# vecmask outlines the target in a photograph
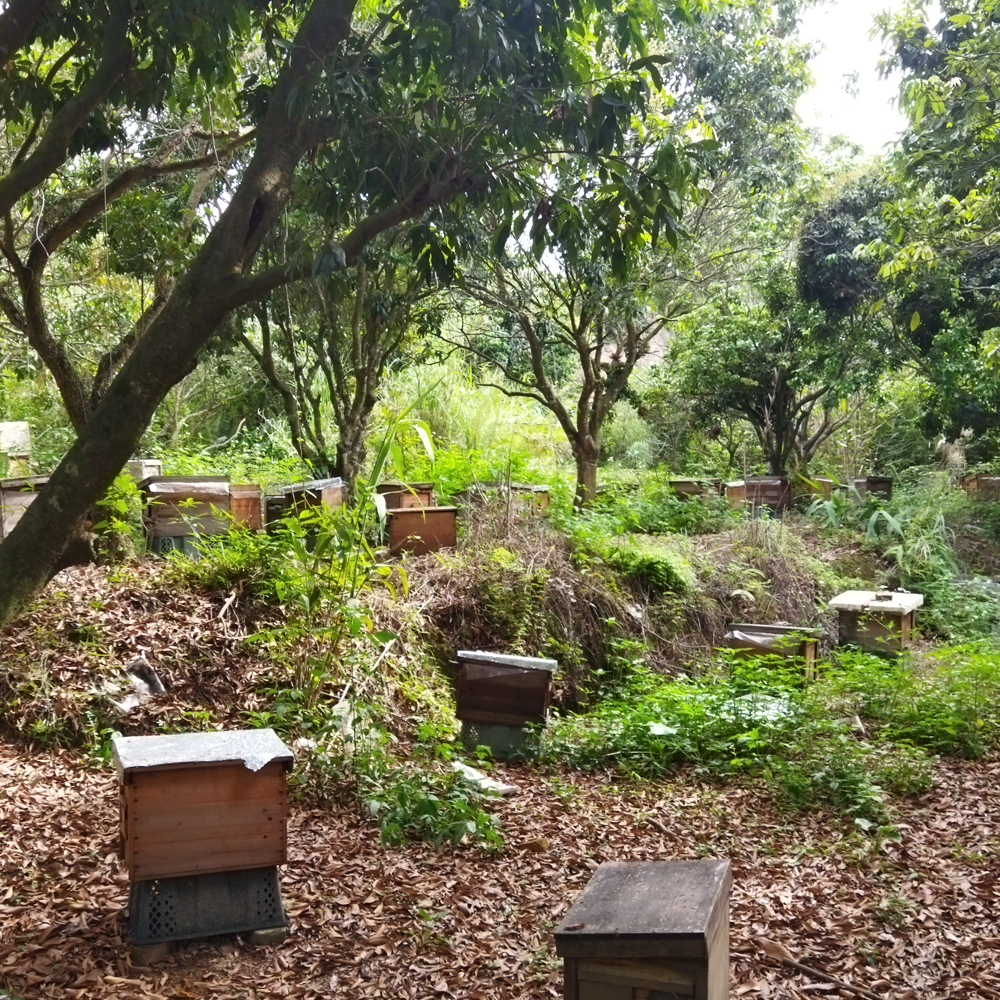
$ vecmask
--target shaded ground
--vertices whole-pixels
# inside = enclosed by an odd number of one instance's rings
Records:
[[[561,996],[561,977],[550,931],[600,861],[719,856],[732,858],[734,873],[731,942],[733,996],[798,997],[839,991],[767,960],[756,942],[762,937],[781,942],[800,959],[889,998],[1000,997],[1000,934],[996,821],[1000,816],[1000,764],[942,764],[939,787],[903,809],[904,842],[877,850],[812,816],[778,814],[752,789],[706,787],[688,780],[615,789],[605,777],[542,776],[526,768],[500,768],[501,776],[522,786],[521,795],[497,804],[505,827],[506,851],[497,857],[421,844],[383,851],[372,824],[349,808],[292,811],[290,861],[281,878],[293,933],[280,947],[252,949],[232,937],[187,945],[153,969],[131,968],[121,926],[128,883],[116,860],[116,779],[111,769],[91,769],[69,752],[39,753],[0,743],[0,825],[5,835],[0,896],[0,983],[21,997],[224,998],[343,996],[372,997],[543,998]]]
[[[903,843],[876,846],[818,814],[782,813],[754,786],[712,786],[687,773],[667,782],[632,785],[611,774],[540,773],[525,766],[498,768],[498,776],[521,786],[521,795],[492,805],[502,818],[506,849],[498,856],[421,844],[383,851],[374,824],[349,806],[292,810],[289,861],[281,880],[293,933],[280,947],[252,949],[234,938],[187,944],[154,969],[132,968],[122,931],[128,881],[116,858],[117,792],[114,770],[68,750],[38,750],[0,741],[0,986],[23,998],[262,998],[269,997],[540,998],[561,996],[563,982],[550,931],[600,861],[727,856],[735,869],[731,916],[732,996],[744,997],[838,996],[838,988],[776,964],[760,949],[761,938],[782,943],[800,960],[887,998],[1000,997],[1000,827],[1000,763],[942,761],[932,791],[898,807]],[[201,596],[168,590],[146,569],[117,583],[90,568],[62,576],[33,614],[0,635],[0,682],[9,726],[72,736],[72,720],[82,711],[107,711],[92,692],[142,650],[167,682],[169,693],[123,720],[108,714],[108,723],[128,732],[152,731],[157,720],[215,705],[217,717],[234,723],[269,664],[240,643],[254,612],[237,591]],[[14,690],[9,680],[28,674],[33,681]]]

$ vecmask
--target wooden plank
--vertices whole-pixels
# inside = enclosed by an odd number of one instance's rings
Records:
[[[611,983],[656,990],[680,992],[690,995],[694,993],[695,973],[692,968],[684,968],[674,965],[655,962],[642,962],[634,960],[595,959],[581,959],[578,966],[578,977],[581,981],[588,980],[594,982]]]

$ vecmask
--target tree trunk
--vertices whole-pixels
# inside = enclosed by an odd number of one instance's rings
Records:
[[[573,450],[576,466],[576,491],[574,505],[579,508],[587,506],[597,495],[597,476],[598,460],[600,456],[600,445],[588,436],[583,440],[573,441]]]

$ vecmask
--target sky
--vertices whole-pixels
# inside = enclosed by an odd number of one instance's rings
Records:
[[[810,63],[817,84],[799,100],[799,113],[806,127],[819,127],[826,136],[844,134],[871,154],[882,152],[883,144],[892,142],[904,128],[904,118],[892,102],[897,94],[898,79],[880,80],[877,67],[881,52],[881,38],[868,38],[875,14],[887,9],[896,10],[902,6],[903,0],[829,0],[824,4],[806,12],[801,19],[800,35],[805,40],[819,43],[822,50]],[[857,71],[858,98],[852,98],[845,90],[845,75]]]

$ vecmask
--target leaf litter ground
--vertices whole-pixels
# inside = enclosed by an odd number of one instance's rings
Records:
[[[383,850],[374,824],[351,806],[293,807],[282,887],[292,933],[281,946],[253,948],[234,936],[184,944],[166,961],[149,969],[131,965],[123,930],[128,881],[117,860],[117,791],[115,774],[67,750],[41,750],[0,742],[0,831],[4,832],[0,884],[0,986],[23,998],[263,998],[268,997],[543,998],[563,995],[551,930],[601,861],[726,857],[734,864],[731,915],[731,996],[753,998],[855,995],[767,958],[776,941],[802,962],[885,998],[1000,997],[1000,833],[1000,763],[942,760],[931,792],[898,805],[903,841],[876,846],[823,815],[782,812],[753,784],[714,786],[684,772],[665,782],[632,784],[613,774],[541,773],[525,765],[497,767],[497,776],[520,787],[519,795],[490,805],[501,815],[506,843],[502,855],[421,844]],[[70,687],[143,649],[160,669],[171,668],[170,694],[136,724],[149,727],[158,716],[207,703],[234,704],[262,667],[238,651],[240,601],[147,589],[152,578],[113,585],[95,570],[81,570],[1,639],[0,658],[50,655],[52,681]],[[103,647],[62,640],[74,627],[74,607],[82,620],[96,609],[108,642]]]

